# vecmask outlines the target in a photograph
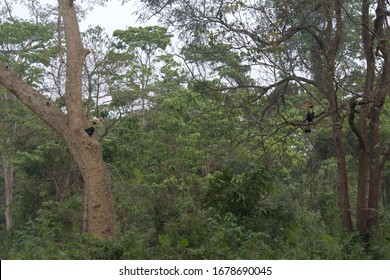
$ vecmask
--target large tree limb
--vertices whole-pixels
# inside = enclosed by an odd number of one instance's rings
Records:
[[[25,105],[34,112],[37,116],[51,127],[54,128],[62,137],[66,127],[65,121],[66,117],[65,113],[60,110],[53,101],[48,98],[32,88],[31,86],[24,82],[22,78],[16,75],[9,67],[6,63],[0,61],[0,83],[11,92]]]

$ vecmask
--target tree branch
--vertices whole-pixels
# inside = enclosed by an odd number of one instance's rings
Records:
[[[83,47],[75,8],[72,0],[58,0],[61,15],[63,19],[66,47],[66,73],[65,94],[65,98],[67,106],[68,118],[69,125],[74,129],[85,126],[87,121],[83,110],[82,97],[81,93],[82,89],[81,78],[83,65],[86,57],[89,51]]]
[[[51,127],[55,129],[63,137],[63,132],[66,128],[65,123],[66,114],[57,107],[55,103],[40,93],[24,82],[22,78],[13,73],[7,64],[1,61],[0,62],[0,84],[2,85],[15,95],[19,100],[34,112],[37,116]]]
[[[283,126],[287,125],[298,126],[304,127],[303,126],[315,125],[321,121],[325,118],[331,115],[340,110],[345,109],[349,106],[350,106],[351,102],[356,102],[356,105],[361,105],[366,104],[364,103],[369,101],[365,101],[359,102],[355,100],[360,96],[356,96],[349,99],[347,99],[337,107],[333,107],[328,110],[323,112],[316,116],[313,122],[308,123],[303,121],[297,121],[289,120],[281,116],[284,122],[277,124],[277,126]]]

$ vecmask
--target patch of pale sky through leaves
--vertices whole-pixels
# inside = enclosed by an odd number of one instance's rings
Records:
[[[148,22],[144,23],[138,20],[138,16],[135,14],[140,6],[139,1],[132,1],[122,4],[122,1],[118,0],[110,0],[102,6],[100,5],[94,5],[93,9],[87,12],[85,19],[79,20],[79,25],[82,32],[86,30],[90,27],[100,26],[103,27],[107,34],[112,35],[113,30],[121,29],[123,30],[129,27],[151,25],[156,25],[158,21],[153,19]],[[28,19],[28,9],[24,6],[19,4],[17,5],[13,5],[13,14],[21,18]],[[56,0],[40,0],[39,3],[43,4],[45,3],[54,5],[58,4]],[[88,1],[80,1],[81,5]]]

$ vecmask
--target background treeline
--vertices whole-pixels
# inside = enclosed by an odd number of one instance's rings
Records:
[[[363,91],[365,69],[363,44],[360,40],[360,25],[353,20],[361,18],[359,0],[344,5],[344,34],[336,61],[335,80],[342,147],[346,164],[352,228],[347,230],[341,216],[338,148],[335,144],[332,104],[324,84],[327,69],[324,54],[316,46],[315,36],[309,32],[276,40],[283,27],[294,26],[295,22],[283,23],[285,13],[289,11],[291,21],[310,20],[310,26],[316,26],[315,32],[326,31],[326,16],[335,6],[317,1],[259,1],[256,7],[248,1],[205,1],[212,16],[200,13],[204,18],[199,17],[197,6],[186,14],[177,12],[185,10],[187,1],[172,1],[171,8],[181,35],[174,38],[167,28],[158,26],[134,27],[108,34],[100,27],[92,27],[83,33],[83,43],[90,51],[84,67],[83,90],[85,112],[89,120],[99,119],[96,134],[101,144],[113,191],[118,230],[114,240],[99,240],[86,233],[85,205],[82,176],[61,139],[4,88],[0,86],[0,188],[1,194],[0,241],[0,258],[5,259],[390,259],[390,180],[389,163],[390,109],[387,101],[381,106],[380,125],[380,171],[378,223],[374,230],[361,231],[356,224],[360,165],[359,142],[351,124],[351,116],[362,116],[363,104],[354,104]],[[11,11],[3,12],[0,27],[0,59],[5,62],[29,83],[63,106],[65,64],[61,36],[52,11],[55,7],[31,5],[35,20],[26,20],[10,17]],[[266,13],[275,23],[274,30],[261,30],[262,25],[248,27],[250,19],[237,16],[246,9],[251,13]],[[313,102],[317,120],[311,133],[305,133],[306,102]],[[253,31],[262,39],[249,41],[244,37]],[[383,68],[382,58],[377,57],[377,73]],[[171,47],[178,39],[181,47]],[[188,14],[197,19],[189,23]],[[153,6],[155,1],[142,1]]]

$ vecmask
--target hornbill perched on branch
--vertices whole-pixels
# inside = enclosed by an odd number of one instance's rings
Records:
[[[85,130],[86,133],[90,136],[92,136],[95,130],[94,126],[98,124],[99,122],[98,120],[94,120],[92,123],[92,126],[91,126],[86,129]]]
[[[304,122],[308,123],[309,125],[312,121],[313,122],[315,115],[313,110],[314,104],[310,102],[309,102],[304,105],[308,108],[308,111],[305,118]],[[311,131],[311,126],[307,126],[307,128],[303,131],[306,133],[310,133]]]

